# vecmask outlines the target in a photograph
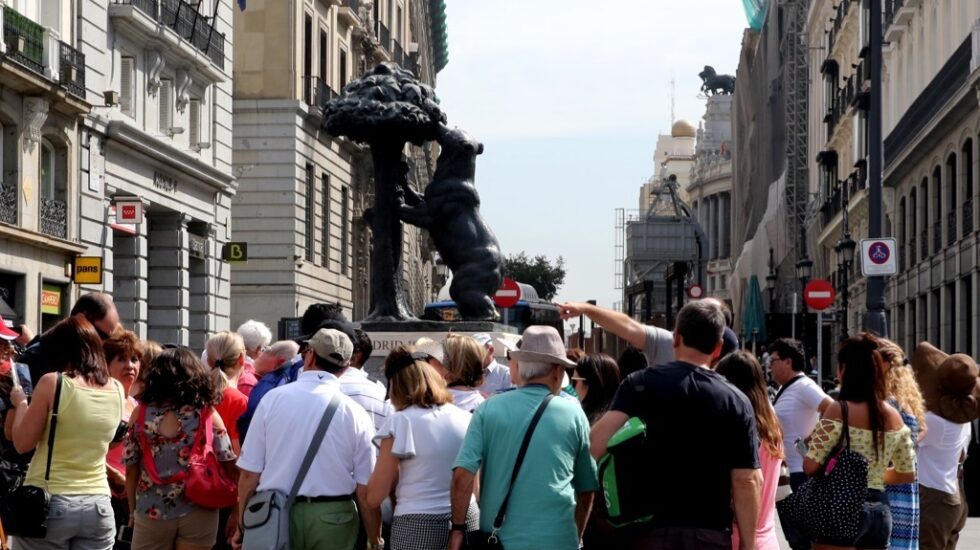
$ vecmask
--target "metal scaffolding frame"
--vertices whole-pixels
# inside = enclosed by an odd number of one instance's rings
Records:
[[[808,52],[805,31],[809,0],[782,0],[779,5],[785,26],[785,34],[781,38],[781,48],[785,55],[783,82],[785,94],[786,138],[786,196],[788,234],[794,236],[790,241],[793,245],[787,256],[795,259],[794,263],[808,254],[804,247],[803,236],[808,216],[809,195],[808,174]]]

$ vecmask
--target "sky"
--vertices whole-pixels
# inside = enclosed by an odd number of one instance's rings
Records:
[[[652,159],[658,133],[669,134],[671,122],[671,79],[675,79],[675,117],[699,123],[704,111],[704,100],[698,98],[701,82],[697,75],[705,65],[713,65],[720,73],[735,74],[746,21],[741,0],[621,0],[610,2],[575,0],[447,0],[449,63],[438,75],[436,90],[451,125],[462,128],[484,143],[485,153],[478,159],[476,182],[482,201],[482,213],[495,232],[505,255],[520,253],[566,259],[567,276],[556,300],[584,301],[595,298],[605,308],[622,299],[614,280],[615,208],[638,209],[639,187],[655,172]]]

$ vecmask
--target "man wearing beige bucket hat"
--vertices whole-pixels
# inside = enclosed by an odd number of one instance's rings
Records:
[[[463,546],[466,514],[477,471],[482,471],[480,491],[481,532],[494,533],[507,550],[577,550],[597,485],[596,465],[589,452],[589,423],[579,403],[565,399],[550,399],[560,391],[566,369],[575,365],[565,357],[566,349],[558,332],[550,326],[530,326],[523,332],[520,349],[510,352],[511,361],[516,361],[524,386],[491,397],[475,410],[454,467],[452,487],[452,531],[449,550],[458,550]],[[526,451],[524,460],[518,461],[519,449]],[[539,422],[532,424],[532,416]]]
[[[926,403],[926,431],[917,449],[920,502],[920,544],[922,548],[943,550],[956,548],[960,532],[966,524],[967,508],[962,483],[962,465],[966,458],[966,451],[970,436],[970,422],[980,417],[980,383],[977,365],[971,357],[961,354],[949,355],[924,341],[914,351],[911,363]]]

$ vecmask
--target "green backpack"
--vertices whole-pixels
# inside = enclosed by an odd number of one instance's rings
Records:
[[[609,522],[617,528],[647,523],[653,518],[650,488],[651,473],[649,464],[646,458],[646,425],[640,418],[632,417],[609,439],[606,454],[598,461],[598,476],[607,511]]]

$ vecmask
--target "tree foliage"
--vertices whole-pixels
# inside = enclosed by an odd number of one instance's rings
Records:
[[[531,259],[523,250],[519,254],[507,256],[504,263],[504,275],[518,282],[529,284],[535,289],[542,300],[552,300],[564,282],[566,273],[564,260],[560,255],[553,264],[545,255],[538,255]]]

